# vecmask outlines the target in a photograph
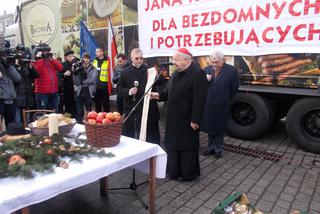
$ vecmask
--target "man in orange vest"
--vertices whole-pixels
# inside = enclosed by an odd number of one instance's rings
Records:
[[[104,54],[104,49],[100,47],[96,49],[96,58],[93,60],[92,65],[96,68],[98,73],[97,74],[98,79],[97,80],[96,90],[95,99],[95,107],[97,112],[109,112],[110,110],[109,96],[108,89],[108,81],[112,81],[108,79],[108,73],[109,63],[108,59]]]

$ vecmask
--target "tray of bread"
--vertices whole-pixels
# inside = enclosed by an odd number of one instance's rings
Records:
[[[47,114],[39,118],[35,121],[29,124],[28,126],[32,132],[33,135],[46,136],[50,135],[49,134],[49,127],[48,129],[49,123],[49,115]],[[58,114],[58,126],[59,134],[64,135],[68,134],[73,128],[76,123],[76,121],[74,118],[70,118],[68,115]]]

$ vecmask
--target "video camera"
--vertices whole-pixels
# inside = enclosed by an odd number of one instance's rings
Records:
[[[74,72],[74,75],[79,75],[81,76],[81,80],[85,80],[86,78],[86,72],[85,74],[83,63],[84,65],[84,61],[78,58],[74,58],[71,63],[72,63],[72,67],[73,67],[72,71]]]
[[[5,65],[3,66],[9,67],[15,65],[17,58],[18,60],[20,65],[23,65],[28,64],[31,62],[30,57],[31,53],[27,51],[25,47],[19,44],[16,48],[10,48],[10,42],[6,40],[0,45],[0,56],[1,62]]]
[[[36,58],[37,56],[37,55],[40,51],[41,53],[41,58],[52,58],[52,53],[50,53],[51,49],[51,48],[48,44],[44,43],[39,42],[41,43],[40,44],[36,46],[34,46],[34,54]]]
[[[81,72],[84,71],[83,63],[84,63],[81,59],[77,58],[75,58],[71,61],[73,67],[73,71],[76,75],[77,74]]]

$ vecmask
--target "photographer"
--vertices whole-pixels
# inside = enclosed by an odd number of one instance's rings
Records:
[[[9,66],[6,62],[8,60],[6,60],[2,50],[0,50],[1,54],[0,65],[0,116],[1,114],[4,118],[5,120],[5,124],[7,127],[9,123],[14,122],[15,118],[16,110],[16,103],[15,105],[16,93],[14,88],[14,84],[18,84],[21,80],[21,76],[16,70],[13,64]]]
[[[36,61],[33,65],[35,69],[39,74],[39,78],[35,79],[35,84],[36,104],[38,109],[48,109],[58,111],[59,98],[58,89],[58,77],[56,71],[61,72],[63,68],[62,64],[56,60],[52,58],[52,54],[50,53],[51,49],[47,44],[41,43],[36,49],[37,51],[36,56],[41,56],[41,58]]]
[[[17,57],[15,61],[15,67],[17,71],[18,71],[22,78],[20,82],[20,83],[15,85],[15,89],[17,94],[16,104],[16,106],[17,104],[15,121],[17,122],[21,122],[22,120],[22,109],[34,109],[35,107],[35,99],[33,89],[33,83],[34,79],[38,78],[39,74],[36,72],[31,63],[30,56],[29,58],[26,49],[22,46],[18,45],[16,48],[17,53]]]
[[[88,53],[84,53],[82,57],[84,62],[80,63],[76,63],[74,67],[74,73],[73,78],[75,90],[76,94],[75,93],[76,113],[76,120],[80,123],[82,123],[84,112],[84,105],[85,107],[87,112],[92,110],[93,98],[93,94],[95,93],[96,87],[97,71],[92,65],[90,62],[90,56]]]
[[[75,104],[74,99],[70,99],[74,97],[74,85],[73,80],[72,65],[77,62],[76,61],[73,50],[69,50],[64,53],[65,59],[66,60],[62,63],[63,67],[63,75],[62,79],[63,85],[63,100],[65,109],[65,112],[70,113],[74,118],[75,116]]]

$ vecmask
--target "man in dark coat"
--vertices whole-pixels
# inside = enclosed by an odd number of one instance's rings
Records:
[[[131,110],[144,94],[148,78],[148,66],[143,63],[143,54],[141,50],[136,48],[131,51],[131,58],[132,64],[124,69],[121,73],[120,78],[118,84],[118,93],[123,99],[123,110],[125,115],[128,116]],[[146,141],[152,143],[160,144],[159,119],[159,112],[157,102],[152,99],[149,104],[149,108],[147,124],[147,130]],[[122,134],[131,137],[138,138],[140,131],[142,112],[143,100],[136,109],[136,110],[128,119],[124,125]],[[135,86],[135,82],[139,84]]]
[[[201,122],[206,98],[208,84],[205,73],[201,68],[195,65],[192,61],[192,55],[186,48],[179,48],[173,56],[173,60],[176,67],[176,71],[173,74],[166,87],[162,92],[158,93],[155,92],[150,95],[151,99],[167,100],[167,113],[165,133],[165,146],[168,156],[167,173],[171,179],[181,179],[185,181],[194,180],[197,176],[200,176],[199,153],[199,126]]]
[[[76,115],[75,105],[74,96],[74,87],[73,78],[72,67],[75,59],[74,52],[71,50],[67,50],[64,55],[65,57],[65,61],[62,63],[63,67],[63,86],[64,90],[63,94],[64,98],[65,112],[70,113],[74,118]]]
[[[221,158],[224,147],[224,135],[227,125],[229,114],[230,101],[237,91],[239,86],[238,75],[237,70],[231,65],[224,63],[224,53],[217,51],[212,54],[210,58],[212,65],[205,68],[205,69],[209,83],[206,106],[205,107],[205,112],[203,118],[203,123],[202,130],[208,134],[208,151],[205,152],[204,155],[214,155],[215,158]]]

